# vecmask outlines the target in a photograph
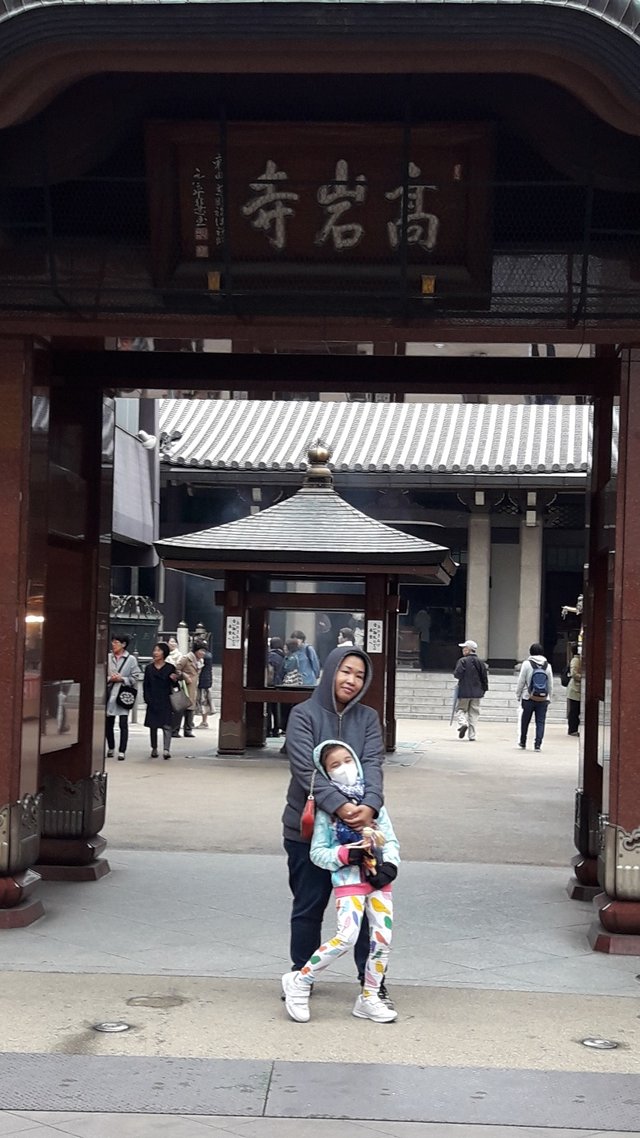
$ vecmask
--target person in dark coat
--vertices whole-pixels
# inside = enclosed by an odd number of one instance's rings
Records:
[[[362,802],[356,805],[334,784],[327,780],[314,787],[317,808],[338,816],[356,830],[370,825],[383,804],[383,775],[384,747],[379,719],[375,710],[360,703],[371,683],[373,671],[370,658],[363,650],[347,645],[334,649],[326,658],[320,682],[308,700],[293,707],[287,724],[286,745],[291,775],[283,817],[284,846],[288,859],[289,883],[292,894],[290,950],[293,970],[301,969],[320,942],[323,916],[332,891],[331,874],[311,862],[308,842],[300,834],[300,819],[308,795],[314,770],[313,751],[324,739],[331,738],[346,742],[360,758],[365,788]],[[369,924],[364,920],[354,953],[359,977],[362,983],[369,950]],[[380,998],[388,998],[383,984]]]
[[[478,646],[476,642],[470,639],[460,644],[462,655],[455,666],[454,677],[458,683],[456,714],[459,738],[463,739],[468,730],[468,741],[476,741],[476,726],[480,712],[480,701],[488,689],[488,672],[486,663],[477,656]]]
[[[278,637],[272,637],[269,642],[269,648],[267,658],[267,686],[277,687],[282,685],[284,678],[285,656],[282,639]],[[281,707],[279,703],[272,702],[267,705],[268,709],[268,735],[273,737],[283,734],[282,728]]]
[[[172,710],[170,696],[172,684],[180,677],[173,664],[166,661],[170,651],[169,645],[159,641],[152,650],[152,659],[145,669],[143,681],[143,692],[146,709],[144,725],[150,728],[151,758],[158,757],[158,727],[163,731],[163,758],[168,761],[170,754],[172,731]]]
[[[209,728],[208,716],[213,713],[213,702],[211,696],[211,690],[213,682],[212,654],[208,649],[204,649],[203,664],[198,677],[198,689],[197,708],[202,718],[198,728]]]

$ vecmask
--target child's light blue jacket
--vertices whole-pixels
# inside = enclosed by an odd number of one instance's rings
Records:
[[[366,886],[365,891],[370,891],[358,865],[344,865],[340,860],[338,854],[341,844],[336,835],[336,826],[334,817],[321,810],[317,810],[310,850],[311,860],[321,868],[331,871],[333,887],[353,886],[358,887]],[[376,828],[382,832],[386,840],[381,852],[382,859],[397,866],[401,863],[399,844],[386,808],[382,806],[374,823]],[[325,740],[314,749],[313,758],[318,771],[316,778],[328,778],[320,762],[320,756],[325,747],[332,743],[346,748],[353,755],[360,777],[362,777],[362,770],[357,754],[342,740]]]

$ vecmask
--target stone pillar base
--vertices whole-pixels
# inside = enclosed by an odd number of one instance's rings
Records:
[[[29,868],[23,872],[0,878],[0,930],[25,927],[33,923],[44,915],[44,907],[39,899],[30,897],[31,892],[40,883],[40,875]]]
[[[622,955],[640,956],[640,902],[614,900],[604,893],[600,893],[594,900],[594,907],[599,915],[599,920],[595,920],[589,931],[589,943],[594,950],[611,954]]]
[[[601,885],[592,886],[584,885],[578,881],[576,877],[571,877],[567,883],[566,890],[569,899],[584,902],[592,902],[601,891]]]
[[[107,844],[103,836],[97,835],[95,837],[77,839],[65,838],[61,839],[43,838],[41,842],[40,855],[37,867],[38,872],[44,880],[89,881],[96,881],[110,872],[109,862],[100,857]]]
[[[567,886],[567,892],[570,899],[581,901],[593,901],[602,891],[597,876],[597,859],[579,854],[573,858],[571,863],[575,870],[575,876],[570,879]]]

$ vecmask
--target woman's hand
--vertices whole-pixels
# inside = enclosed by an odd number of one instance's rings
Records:
[[[169,677],[171,681],[177,681],[179,677],[177,673],[173,672],[172,674],[171,672],[170,677]]]
[[[123,678],[119,671],[111,674],[109,682],[114,683],[122,682]]]
[[[339,817],[349,825],[354,830],[360,831],[366,826],[370,826],[374,818],[374,813],[371,808],[363,804],[358,805],[353,803],[347,802],[336,811]]]

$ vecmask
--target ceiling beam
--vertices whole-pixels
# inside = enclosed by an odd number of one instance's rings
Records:
[[[142,388],[161,391],[189,391],[250,390],[254,397],[263,391],[266,399],[275,393],[337,391],[370,393],[455,394],[538,394],[594,396],[618,392],[620,364],[616,357],[578,358],[395,356],[363,356],[232,353],[117,352],[53,351],[52,356],[52,375],[84,385],[91,383],[117,390]]]

